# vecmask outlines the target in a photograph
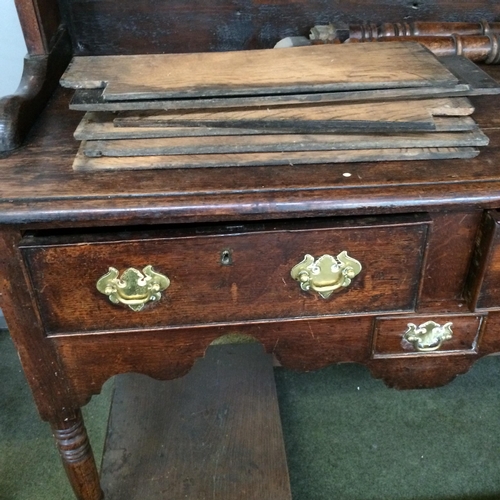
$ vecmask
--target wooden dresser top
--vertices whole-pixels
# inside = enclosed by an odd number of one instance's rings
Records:
[[[130,223],[132,216],[136,223],[201,222],[208,221],[273,219],[329,215],[347,215],[452,209],[462,206],[489,208],[498,206],[500,198],[500,119],[498,115],[498,96],[472,98],[476,108],[474,118],[489,137],[490,143],[475,159],[465,160],[360,163],[325,165],[219,168],[176,170],[113,171],[94,173],[77,173],[72,170],[72,163],[79,144],[72,135],[83,113],[67,109],[72,91],[59,89],[36,124],[23,147],[0,158],[0,223],[12,224],[58,222],[64,226],[72,222],[81,225]],[[499,80],[500,68],[490,66],[485,69]]]

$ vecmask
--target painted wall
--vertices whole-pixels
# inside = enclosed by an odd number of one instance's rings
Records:
[[[23,60],[26,53],[26,47],[21,30],[14,3],[14,0],[0,0],[0,96],[11,94],[16,90],[21,77],[23,65]]]

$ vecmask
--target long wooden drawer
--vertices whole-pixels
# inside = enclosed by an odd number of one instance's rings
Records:
[[[257,225],[178,230],[137,231],[128,233],[49,236],[28,236],[21,242],[21,249],[31,275],[33,287],[48,334],[125,329],[157,328],[246,321],[414,310],[418,292],[429,224],[427,217],[410,215],[384,218],[340,219],[269,225]],[[170,285],[138,311],[125,304],[114,303],[96,288],[97,281],[113,267],[120,275],[130,267],[143,274],[147,266],[167,277]],[[342,252],[361,263],[362,271],[325,299],[313,287],[308,290],[303,275],[292,277],[291,270],[309,254],[314,260],[326,254],[336,258]],[[316,261],[309,270],[313,274],[322,266]]]

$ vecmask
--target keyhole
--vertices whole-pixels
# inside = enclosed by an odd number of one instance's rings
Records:
[[[231,250],[226,249],[221,252],[221,256],[220,261],[222,265],[230,265],[233,263],[232,258],[232,254]]]

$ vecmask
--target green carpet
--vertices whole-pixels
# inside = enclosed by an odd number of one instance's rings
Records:
[[[372,378],[366,368],[355,365],[337,365],[310,374],[299,374],[277,369],[276,377],[294,499],[299,500],[487,500],[500,499],[500,407],[498,393],[500,386],[500,357],[491,357],[478,361],[467,375],[459,377],[445,387],[431,390],[398,391],[386,388],[382,382]]]
[[[73,500],[74,496],[64,473],[48,424],[40,420],[22,371],[16,352],[7,331],[3,329],[0,333],[0,412],[0,500]],[[100,396],[95,397],[83,410],[84,418],[97,460],[101,457],[109,410],[112,383],[107,382]]]
[[[433,390],[399,392],[385,387],[382,382],[372,379],[366,368],[355,365],[339,365],[308,374],[299,374],[276,368],[276,375],[294,500],[500,500],[500,414],[497,394],[499,389],[500,357],[490,357],[478,362],[467,375],[459,377],[446,387]],[[64,474],[47,425],[39,420],[8,333],[3,330],[0,334],[0,376],[3,383],[0,387],[0,500],[73,500],[72,495]],[[96,456],[100,457],[109,407],[112,382],[108,382],[100,396],[94,398],[83,411]]]

